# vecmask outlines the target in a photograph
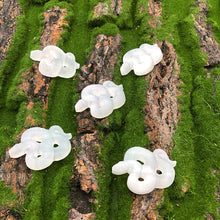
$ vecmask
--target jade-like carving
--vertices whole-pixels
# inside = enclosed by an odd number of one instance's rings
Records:
[[[112,113],[114,109],[120,108],[124,104],[126,99],[125,96],[122,85],[117,85],[113,83],[115,82],[110,81],[106,81],[102,84],[104,85],[96,84],[89,85],[82,90],[81,95],[81,99],[76,103],[75,108],[76,112],[81,112],[88,108],[90,108],[90,112],[93,117],[101,119],[102,118],[106,117]]]
[[[127,52],[123,57],[123,63],[120,69],[122,75],[126,75],[132,70],[134,70],[134,73],[139,76],[145,75],[153,70],[154,66],[159,63],[162,59],[163,55],[161,50],[158,46],[157,44],[152,45],[148,44],[142,44],[139,48],[133,49]]]
[[[176,165],[176,161],[171,161],[168,156],[166,152],[160,149],[157,149],[152,152],[150,150],[140,147],[132,147],[126,151],[124,156],[124,160],[119,162],[112,167],[112,173],[116,175],[121,175],[127,173],[129,174],[127,181],[127,185],[130,191],[136,194],[146,194],[152,192],[156,188],[166,188],[170,186],[173,182],[175,177],[175,172],[174,168]]]
[[[70,78],[74,76],[76,72],[76,70],[81,66],[75,60],[75,55],[69,52],[64,54],[64,51],[58,47],[56,46],[50,45],[45,47],[44,47],[42,51],[40,50],[35,50],[31,51],[30,58],[35,61],[39,61],[39,70],[42,75],[49,77],[55,77]]]
[[[48,129],[37,127],[33,127],[28,129],[22,134],[21,139],[21,143],[16,144],[9,150],[9,154],[11,158],[17,158],[22,156],[26,154],[25,159],[26,164],[30,169],[35,170],[41,170],[46,168],[51,165],[54,161],[58,161],[63,159],[70,153],[71,149],[71,144],[69,140],[73,137],[70,133],[66,134],[60,126],[54,125]]]

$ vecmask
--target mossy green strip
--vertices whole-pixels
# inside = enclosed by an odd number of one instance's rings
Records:
[[[40,211],[34,216],[30,214],[35,207],[35,203],[32,203],[32,199],[29,197],[31,203],[27,207],[28,212],[25,216],[26,219],[55,219],[59,220],[68,218],[68,211],[71,207],[68,199],[70,191],[69,192],[68,184],[71,177],[74,163],[74,158],[72,150],[70,155],[63,160],[54,163],[46,169],[39,172],[34,172],[37,177],[42,178],[41,190],[39,195],[35,194],[34,180],[31,181],[32,186],[27,191],[41,200]],[[76,135],[76,128],[75,113],[73,108],[78,98],[75,87],[77,81],[75,76],[69,79],[56,78],[52,80],[49,90],[50,91],[49,96],[48,107],[46,121],[46,127],[48,128],[54,124],[61,126],[66,133],[72,133],[72,137]],[[85,1],[78,0],[73,3],[68,5],[68,14],[67,19],[70,26],[66,28],[65,32],[62,34],[62,38],[57,45],[62,48],[66,52],[72,52],[76,57],[76,61],[82,65],[85,63],[87,55],[87,49],[90,42],[90,31],[87,25],[87,19],[89,11],[89,4]],[[47,3],[46,7],[57,3],[54,1]],[[44,177],[41,177],[42,173]]]
[[[27,114],[25,107],[25,96],[16,93],[21,73],[32,65],[29,56],[30,50],[38,48],[39,44],[40,31],[42,27],[42,11],[51,6],[61,4],[69,9],[68,16],[70,24],[58,45],[66,52],[73,52],[76,56],[76,61],[84,65],[91,49],[91,42],[94,42],[94,36],[100,33],[114,35],[119,32],[122,36],[122,48],[113,80],[118,84],[122,83],[126,94],[126,103],[122,108],[115,110],[109,118],[109,125],[100,125],[100,138],[103,142],[100,157],[102,164],[98,175],[100,190],[96,194],[98,201],[94,209],[98,219],[130,219],[130,211],[132,204],[132,194],[127,188],[126,183],[127,175],[116,176],[111,173],[111,166],[123,159],[125,151],[132,146],[138,146],[149,147],[148,139],[144,132],[144,127],[142,107],[145,103],[144,92],[147,86],[143,77],[136,77],[132,72],[122,78],[119,71],[123,54],[143,43],[152,43],[154,39],[147,39],[155,33],[160,41],[167,40],[173,44],[178,55],[178,61],[181,66],[181,78],[183,83],[180,87],[183,95],[179,96],[181,116],[173,140],[175,146],[172,155],[172,159],[177,160],[175,183],[164,192],[165,199],[159,210],[164,219],[204,219],[209,212],[214,218],[219,218],[217,211],[219,206],[214,195],[216,191],[219,178],[218,174],[220,157],[218,127],[219,129],[220,97],[219,68],[215,68],[208,79],[203,67],[206,61],[204,55],[200,51],[199,41],[195,31],[192,15],[197,13],[198,9],[190,7],[196,3],[191,0],[184,0],[177,3],[175,0],[162,0],[162,6],[163,10],[162,27],[152,30],[147,23],[149,17],[145,14],[147,9],[147,2],[143,0],[124,1],[122,14],[117,18],[113,16],[106,17],[99,23],[94,20],[90,23],[89,14],[98,1],[67,1],[71,3],[52,1],[46,3],[44,7],[39,5],[47,1],[32,0],[36,5],[21,2],[26,14],[21,18],[12,48],[8,53],[8,61],[4,62],[0,73],[1,97],[0,103],[1,109],[0,130],[1,156],[7,146],[13,146],[13,136],[22,130],[22,125]],[[34,172],[33,178],[27,187],[26,192],[25,208],[21,208],[24,219],[67,219],[70,206],[68,199],[69,192],[68,182],[72,173],[74,157],[72,151],[69,156],[62,161],[54,162],[52,166],[42,171]],[[48,109],[46,123],[47,128],[57,123],[66,131],[76,135],[76,128],[74,106],[78,98],[75,87],[77,81],[72,79],[65,79],[56,78],[51,83]],[[208,0],[210,11],[207,19],[213,23],[214,33],[217,41],[219,42],[219,22],[218,15],[219,1]],[[3,185],[2,190],[9,190],[8,198],[3,195],[1,201],[1,205],[10,205],[15,199],[11,191]],[[35,102],[36,121],[41,125],[42,122],[40,106]],[[91,31],[93,26],[98,27]],[[115,20],[117,25],[113,24]]]
[[[220,16],[220,1],[218,0],[209,0],[207,1],[209,8],[207,15],[208,21],[209,22],[211,22],[213,26],[213,31],[215,38],[219,45],[220,43],[220,18],[219,20]]]
[[[127,75],[122,77],[119,69],[122,63],[122,56],[131,49],[139,47],[142,42],[143,44],[140,33],[144,31],[137,27],[131,27],[131,29],[124,25],[120,17],[117,24],[122,25],[121,28],[127,28],[120,31],[122,38],[122,47],[116,69],[114,73],[114,82],[117,84],[123,84],[123,86],[126,98],[126,102],[124,106],[114,111],[109,117],[109,125],[100,125],[101,134],[103,142],[101,153],[99,157],[103,165],[98,174],[98,178],[100,189],[95,195],[97,196],[98,202],[95,207],[96,217],[98,219],[130,219],[131,215],[130,211],[132,206],[132,193],[128,190],[126,182],[127,182],[127,175],[116,176],[111,173],[112,166],[123,159],[125,151],[134,146],[150,147],[148,137],[144,132],[145,125],[144,124],[144,115],[142,111],[143,107],[145,104],[145,92],[147,85],[144,77],[137,77],[132,71]],[[129,1],[127,8],[123,9],[131,16],[131,22],[127,25],[132,25],[136,22],[130,14],[135,14],[135,10],[131,12],[131,5],[136,9],[136,1]]]
[[[172,158],[177,161],[175,182],[172,186],[165,190],[165,199],[160,208],[160,214],[166,219],[205,219],[205,216],[209,213],[217,218],[217,207],[219,206],[214,195],[218,181],[213,172],[219,165],[218,161],[220,156],[218,148],[217,134],[219,123],[217,118],[210,108],[212,106],[205,100],[213,100],[212,95],[213,88],[212,87],[213,79],[207,79],[206,72],[203,68],[206,62],[205,56],[200,50],[199,39],[195,31],[195,26],[192,14],[196,15],[198,9],[189,7],[195,2],[191,1],[183,1],[176,3],[176,1],[162,1],[163,15],[163,23],[162,27],[157,29],[157,35],[160,41],[167,40],[172,42],[176,50],[178,57],[178,61],[181,66],[181,72],[180,76],[184,84],[181,85],[182,91],[182,95],[179,97],[180,103],[181,118],[178,124],[174,138],[175,147],[172,153]]]
[[[11,188],[5,186],[4,182],[2,181],[0,181],[0,207],[14,206],[13,205],[15,204],[13,204],[16,200],[18,196],[13,193]]]
[[[35,7],[30,9],[28,14],[23,15],[18,21],[18,27],[13,39],[13,41],[8,52],[7,59],[3,62],[2,67],[0,73],[2,81],[1,80],[0,109],[0,115],[1,113],[0,123],[1,129],[5,129],[9,132],[13,132],[8,136],[0,136],[4,139],[0,139],[1,143],[13,143],[13,138],[20,130],[16,129],[18,120],[16,122],[17,115],[22,101],[23,101],[27,98],[23,95],[17,95],[17,87],[20,81],[19,79],[21,73],[31,67],[31,62],[29,58],[29,52],[34,41],[34,37],[39,33],[40,28],[39,26],[41,22],[39,15],[43,8],[40,7]],[[7,145],[1,144],[1,153],[5,151]],[[10,138],[10,140],[7,139]]]
[[[0,128],[1,132],[0,139],[1,144],[0,151],[1,159],[3,158],[6,148],[7,147],[12,146],[15,142],[14,137],[23,130],[24,115],[26,115],[25,102],[20,103],[25,100],[25,96],[20,96],[14,99],[10,96],[17,96],[16,92],[10,92],[13,91],[17,91],[17,85],[19,82],[20,74],[24,71],[31,67],[31,63],[29,60],[28,56],[30,49],[34,42],[34,38],[39,31],[39,25],[41,22],[40,17],[38,16],[42,9],[41,7],[35,7],[30,9],[29,14],[24,13],[17,21],[17,30],[13,38],[12,45],[11,43],[10,48],[7,52],[7,59],[3,63],[0,72],[0,112],[1,116],[0,121]],[[9,191],[11,190],[8,188],[1,182],[1,187],[0,191],[2,195],[1,198],[1,206],[7,206],[12,207],[20,201],[15,200],[19,197]],[[5,193],[8,193],[6,198]]]

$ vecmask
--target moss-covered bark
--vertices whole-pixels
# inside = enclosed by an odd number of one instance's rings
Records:
[[[86,63],[94,48],[98,34],[104,34],[108,36],[121,35],[120,51],[117,57],[117,63],[113,68],[113,79],[116,84],[123,84],[126,97],[125,105],[111,114],[106,121],[95,120],[93,129],[98,132],[100,145],[94,148],[95,155],[98,155],[98,167],[94,174],[97,178],[99,189],[89,194],[91,208],[85,210],[93,211],[97,219],[161,219],[219,219],[219,180],[220,158],[219,146],[220,110],[220,76],[219,65],[207,66],[207,55],[201,52],[200,39],[196,31],[194,18],[200,16],[198,2],[202,2],[210,8],[205,17],[201,17],[213,33],[216,42],[220,44],[219,31],[219,0],[198,1],[188,0],[178,1],[174,0],[152,1],[142,0],[106,1],[90,0],[61,1],[19,0],[24,13],[18,19],[17,30],[7,54],[7,59],[3,61],[0,72],[0,154],[2,161],[1,171],[3,170],[6,151],[15,143],[20,141],[18,135],[26,128],[32,126],[43,126],[47,128],[55,124],[60,125],[66,132],[71,133],[75,137],[91,133],[90,131],[76,133],[79,126],[74,106],[79,97],[77,87],[83,73],[78,69],[76,77],[69,79],[56,78],[48,82],[49,88],[47,108],[43,108],[40,93],[31,98],[32,103],[30,109],[30,95],[24,91],[19,90],[19,85],[31,79],[34,67],[29,57],[30,51],[40,47],[41,35],[44,28],[43,13],[55,6],[67,10],[66,20],[68,24],[63,25],[64,30],[57,44],[66,52],[73,52],[81,66],[98,65],[93,63]],[[156,145],[149,136],[145,117],[148,112],[146,111],[148,87],[151,77],[138,77],[132,72],[122,78],[119,70],[122,63],[122,57],[128,50],[139,47],[143,43],[161,43],[166,41],[172,44],[180,67],[180,84],[176,85],[181,93],[178,97],[178,104],[180,115],[178,122],[174,127],[175,132],[169,145],[168,150],[172,159],[177,161],[175,181],[173,185],[159,194],[153,193],[145,197],[137,197],[128,190],[126,184],[127,175],[115,176],[111,174],[111,167],[123,158],[125,151],[129,148],[135,146],[142,146],[151,150],[157,147],[164,148],[160,141]],[[31,219],[66,219],[72,216],[67,212],[81,203],[72,197],[71,193],[75,195],[79,177],[75,176],[75,155],[81,150],[76,147],[76,152],[71,151],[70,155],[65,159],[56,163],[44,170],[32,173],[31,181],[24,187],[24,199],[12,192],[10,187],[1,182],[0,189],[0,210],[11,209],[16,213],[16,218]],[[109,68],[107,59],[100,67],[104,73]],[[140,200],[142,208],[134,203]],[[159,195],[160,199],[149,198]],[[153,11],[150,4],[156,4]],[[102,74],[94,69],[94,73]],[[164,84],[163,93],[167,89]],[[27,123],[27,117],[32,118]],[[154,69],[151,76],[156,74]],[[137,211],[142,212],[137,215]]]

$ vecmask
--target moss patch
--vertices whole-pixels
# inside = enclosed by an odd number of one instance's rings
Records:
[[[128,148],[135,146],[149,147],[148,137],[144,133],[144,115],[142,111],[145,101],[145,94],[148,85],[143,77],[136,77],[132,71],[127,76],[121,77],[119,69],[122,63],[122,57],[127,51],[138,47],[143,43],[153,43],[155,38],[161,41],[167,40],[173,44],[177,53],[181,71],[180,77],[183,82],[180,86],[182,94],[179,98],[181,115],[173,140],[174,148],[171,159],[177,160],[175,183],[164,192],[165,200],[158,208],[163,219],[204,219],[208,213],[218,219],[217,209],[220,203],[216,202],[215,193],[220,180],[217,171],[220,167],[219,136],[220,91],[219,68],[215,67],[209,75],[204,68],[206,61],[205,55],[200,52],[199,40],[196,34],[192,15],[198,11],[193,0],[184,0],[177,2],[173,0],[162,0],[162,26],[153,31],[148,25],[147,0],[128,0],[123,2],[121,15],[117,16],[111,14],[97,19],[91,18],[93,7],[98,4],[98,0],[83,1],[79,0],[61,2],[57,1],[33,0],[28,2],[20,0],[24,13],[18,22],[18,27],[6,60],[2,65],[0,73],[0,139],[1,145],[0,152],[2,156],[7,146],[13,146],[15,135],[22,131],[25,117],[31,113],[38,125],[42,125],[42,107],[35,99],[34,109],[30,112],[26,111],[26,97],[22,94],[17,94],[17,86],[20,82],[20,74],[32,66],[32,62],[29,58],[30,51],[39,47],[39,41],[42,28],[42,12],[55,5],[68,9],[67,19],[69,23],[58,44],[65,52],[71,52],[75,54],[76,60],[82,66],[86,63],[86,59],[90,54],[96,34],[105,34],[114,36],[119,32],[122,37],[122,45],[118,63],[114,75],[115,84],[123,84],[126,97],[126,102],[123,107],[114,111],[109,117],[109,125],[99,125],[100,135],[102,142],[101,151],[99,158],[102,164],[97,173],[100,189],[95,195],[98,201],[93,208],[98,219],[130,219],[130,212],[132,204],[132,194],[126,186],[127,175],[118,176],[112,175],[111,168],[114,164],[123,159],[124,154]],[[20,211],[24,219],[67,219],[68,211],[71,207],[68,198],[70,193],[68,184],[74,168],[74,157],[72,151],[69,156],[62,161],[56,162],[46,169],[38,172],[33,172],[33,178],[26,188],[25,203],[21,205]],[[74,106],[79,97],[75,89],[77,81],[75,77],[70,79],[55,78],[50,85],[49,101],[46,119],[46,128],[56,124],[61,126],[66,133],[71,133],[75,137],[77,126],[75,120]],[[210,10],[208,14],[208,21],[213,23],[213,28],[216,39],[219,43],[219,1],[208,0]],[[0,181],[1,206],[13,206],[16,202],[16,196]],[[107,5],[111,4],[106,0]],[[7,192],[8,197],[3,193]]]
[[[183,82],[181,86],[182,90],[182,94],[179,98],[180,104],[181,118],[174,136],[174,142],[175,146],[172,155],[172,159],[177,160],[176,175],[175,181],[172,186],[165,190],[165,200],[160,209],[160,214],[167,219],[204,219],[208,213],[216,217],[218,216],[217,211],[218,204],[214,194],[216,190],[218,179],[213,173],[213,170],[220,166],[216,164],[220,156],[217,144],[217,126],[219,119],[212,109],[210,102],[213,98],[213,78],[207,78],[207,74],[204,68],[206,59],[204,54],[201,54],[198,37],[195,31],[195,25],[191,15],[196,13],[197,8],[191,8],[192,1],[181,1],[177,5],[175,1],[163,1],[162,5],[163,9],[163,23],[162,27],[157,29],[157,35],[160,40],[168,40],[172,42],[176,50],[178,57],[178,61],[181,66],[181,72],[180,76]]]

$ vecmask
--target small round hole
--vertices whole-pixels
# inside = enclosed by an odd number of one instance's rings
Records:
[[[145,180],[141,177],[139,177],[138,179],[139,181],[143,181]]]
[[[37,155],[38,158],[42,156],[41,155]]]
[[[55,148],[59,146],[58,144],[54,144],[53,148],[54,147]]]
[[[110,96],[110,98],[113,98],[113,96]]]
[[[157,170],[156,173],[160,175],[162,174],[162,171],[161,170]]]

